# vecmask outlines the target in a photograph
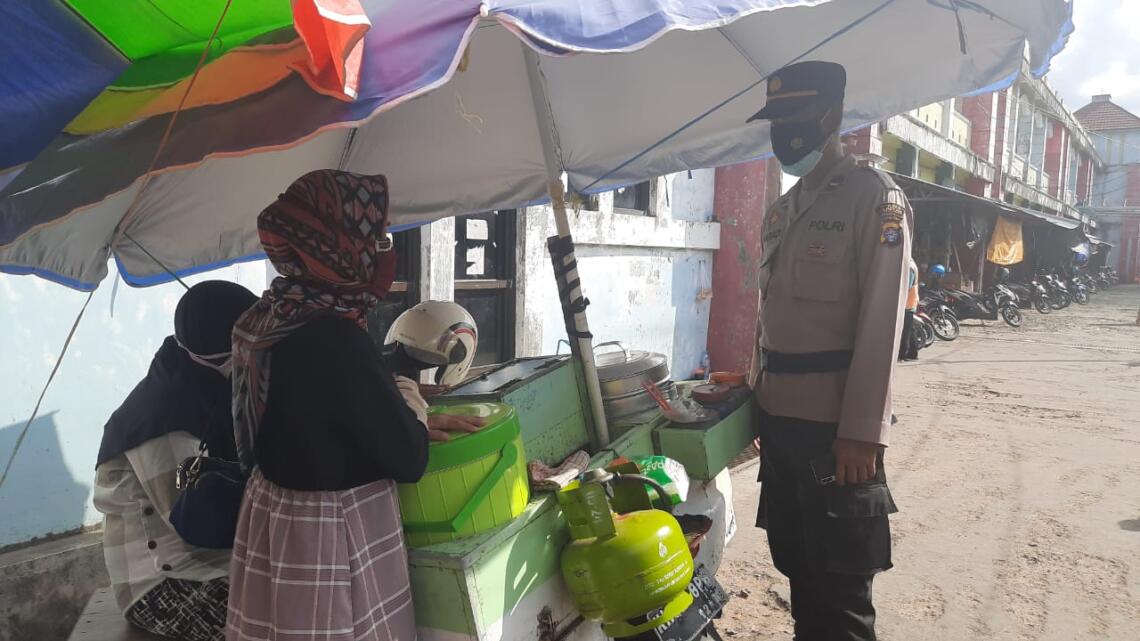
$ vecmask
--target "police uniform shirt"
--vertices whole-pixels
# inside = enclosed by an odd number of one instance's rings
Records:
[[[757,389],[759,403],[768,414],[838,424],[838,437],[886,445],[891,415],[891,384],[901,332],[908,287],[907,260],[911,252],[912,212],[904,194],[887,174],[876,169],[859,167],[849,155],[836,165],[817,190],[806,190],[802,181],[770,207],[764,219],[760,279],[761,298],[758,323],[759,349],[791,354],[852,350],[850,369],[839,372],[782,374],[764,372]]]

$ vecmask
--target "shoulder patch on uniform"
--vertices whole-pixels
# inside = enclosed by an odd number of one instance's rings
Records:
[[[880,243],[885,245],[892,246],[898,245],[902,239],[902,224],[905,218],[906,208],[898,202],[888,201],[877,206],[876,211],[880,220]]]
[[[885,222],[881,224],[880,244],[891,246],[896,246],[902,241],[902,231],[900,223],[889,223]]]
[[[901,203],[889,201],[881,203],[877,206],[876,210],[881,222],[889,222],[900,223],[905,219],[906,209]]]

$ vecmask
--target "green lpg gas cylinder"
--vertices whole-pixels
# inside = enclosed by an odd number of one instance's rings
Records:
[[[562,576],[583,617],[601,622],[603,631],[611,637],[631,636],[650,630],[679,616],[692,602],[693,598],[686,589],[693,576],[694,564],[684,535],[676,519],[669,513],[653,509],[615,515],[611,510],[603,483],[580,483],[576,481],[558,494],[559,502],[570,528],[572,540],[561,553]]]

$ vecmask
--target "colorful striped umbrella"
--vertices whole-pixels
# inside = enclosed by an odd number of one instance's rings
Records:
[[[14,166],[0,195],[0,271],[37,274],[79,289],[95,289],[113,257],[128,283],[147,286],[171,278],[154,258],[179,275],[259,256],[254,217],[296,176],[320,166],[389,175],[395,221],[410,224],[476,211],[519,206],[545,197],[552,176],[566,175],[572,191],[597,192],[669,172],[741,162],[768,153],[767,127],[743,123],[764,102],[764,78],[797,58],[833,60],[849,71],[845,124],[853,127],[947,97],[1010,82],[1027,58],[1033,71],[1043,73],[1071,29],[1068,0],[362,0],[25,0],[0,3],[0,119],[0,166]]]
[[[0,43],[3,59],[10,62],[0,76],[5,98],[0,104],[0,118],[6,123],[23,122],[26,126],[5,128],[0,145],[0,174],[34,158],[58,133],[89,135],[119,127],[137,120],[174,111],[186,95],[185,109],[222,104],[266,90],[295,73],[316,92],[348,101],[355,97],[363,46],[361,41],[371,24],[357,0],[299,0],[291,4],[283,0],[156,0],[149,2],[108,2],[104,0],[39,0],[0,6],[5,38]],[[199,61],[209,63],[190,95],[185,89]]]

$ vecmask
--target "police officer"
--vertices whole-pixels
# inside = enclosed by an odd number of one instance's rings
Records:
[[[839,137],[846,77],[842,65],[815,61],[790,65],[769,77],[766,106],[750,120],[770,120],[772,147],[785,172],[801,179],[767,210],[763,223],[758,343],[752,378],[760,408],[758,430],[762,453],[761,494],[757,525],[766,529],[774,565],[789,579],[796,640],[873,640],[875,613],[871,598],[872,576],[891,567],[888,514],[897,511],[886,484],[882,460],[891,421],[890,386],[900,340],[908,284],[907,261],[910,254],[911,210],[902,192],[885,172],[859,166],[843,150]]]

